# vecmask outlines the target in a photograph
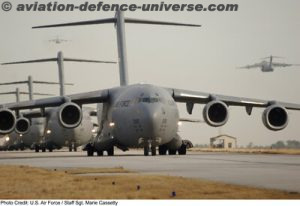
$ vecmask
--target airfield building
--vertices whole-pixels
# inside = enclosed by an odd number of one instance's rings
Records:
[[[227,135],[218,135],[218,136],[210,138],[210,147],[213,148],[225,148],[223,149],[236,148],[237,146],[237,139],[234,137]]]

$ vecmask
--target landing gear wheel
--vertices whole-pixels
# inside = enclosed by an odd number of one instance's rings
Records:
[[[156,147],[154,146],[151,147],[151,152],[152,156],[156,156]]]
[[[103,156],[103,151],[97,151],[97,156]]]
[[[108,150],[107,151],[108,156],[114,156],[114,147],[112,147]]]
[[[167,151],[167,147],[165,145],[161,145],[160,147],[159,145],[159,155],[166,155]]]
[[[186,145],[184,144],[182,144],[180,148],[178,150],[178,154],[181,155],[186,155]]]
[[[94,154],[94,150],[95,149],[91,148],[87,150],[87,156],[93,156]]]
[[[77,144],[74,143],[74,147],[73,150],[74,148],[74,152],[77,152]]]
[[[148,146],[144,146],[144,156],[148,156],[149,154],[149,146],[147,145]]]
[[[69,152],[72,152],[72,144],[69,144]]]
[[[173,150],[169,149],[168,151],[169,155],[176,155],[177,150]]]

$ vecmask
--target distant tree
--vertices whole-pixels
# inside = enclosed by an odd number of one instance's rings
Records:
[[[248,148],[253,148],[253,143],[251,142],[245,147]]]
[[[300,148],[300,142],[295,140],[287,140],[286,143],[286,147],[289,148],[294,148],[292,149]]]
[[[279,149],[280,148],[285,148],[286,146],[284,142],[282,141],[277,141],[276,143],[271,145],[271,148]]]

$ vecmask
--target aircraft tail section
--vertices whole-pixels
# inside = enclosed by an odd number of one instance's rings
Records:
[[[90,25],[103,24],[111,23],[115,24],[117,35],[119,61],[120,86],[124,86],[128,85],[129,81],[128,77],[127,60],[126,48],[125,37],[125,23],[142,24],[161,25],[180,26],[199,27],[202,25],[192,24],[177,23],[173,22],[161,21],[146,20],[130,18],[125,18],[122,11],[116,11],[116,14],[114,18],[99,19],[97,20],[83,21],[67,23],[59,24],[47,25],[31,27],[34,29],[39,28],[59,27],[74,26]]]
[[[59,76],[59,83],[49,82],[34,81],[33,83],[46,84],[60,84],[60,95],[63,96],[65,95],[65,85],[72,85],[74,84],[66,83],[65,84],[64,71],[64,61],[71,62],[76,62],[95,63],[117,63],[113,61],[108,61],[90,60],[86,59],[68,58],[64,58],[62,51],[58,52],[58,53],[56,58],[49,58],[39,59],[24,61],[20,61],[4,63],[2,65],[22,64],[33,63],[53,62],[57,62],[58,66]],[[28,81],[24,82],[22,83],[28,83],[26,82]],[[0,84],[0,85],[4,85],[2,84]]]

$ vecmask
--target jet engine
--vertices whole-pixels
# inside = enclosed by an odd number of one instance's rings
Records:
[[[78,127],[82,120],[82,112],[81,108],[77,104],[69,102],[60,106],[59,110],[58,111],[58,116],[59,122],[63,127],[68,128],[73,128]]]
[[[281,130],[285,128],[288,124],[288,114],[285,108],[279,105],[270,105],[272,106],[267,107],[263,113],[262,118],[264,125],[269,129],[275,131]]]
[[[28,132],[30,128],[30,121],[26,118],[22,117],[16,120],[15,132],[19,134],[24,134],[28,133]]]
[[[218,100],[214,100],[206,104],[206,105],[203,110],[203,117],[206,123],[211,126],[216,127],[222,126],[223,125],[227,122],[228,118],[228,106],[223,102]]]
[[[0,109],[0,134],[7,134],[13,131],[15,127],[16,122],[16,118],[14,113],[11,110],[7,109]]]

